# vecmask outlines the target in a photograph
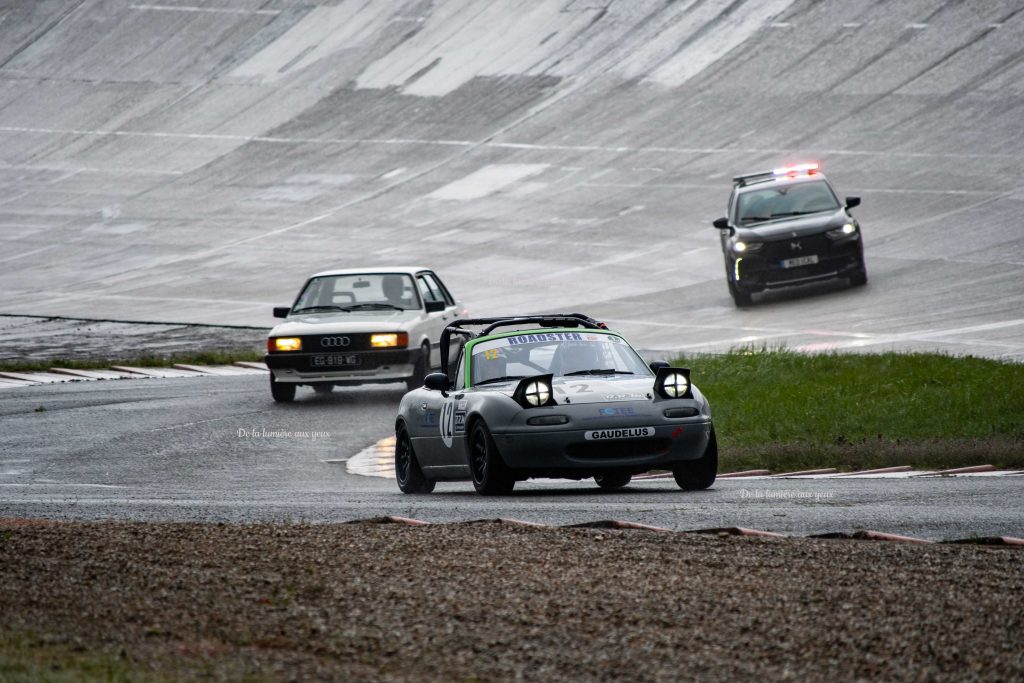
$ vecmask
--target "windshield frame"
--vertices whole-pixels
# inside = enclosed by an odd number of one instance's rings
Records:
[[[610,337],[620,341],[614,343],[624,347],[623,351],[636,360],[636,367],[629,370],[642,370],[629,375],[623,372],[603,374],[586,375],[590,377],[600,377],[605,379],[626,378],[632,379],[655,376],[649,366],[624,337],[612,331],[574,328],[555,328],[553,329],[542,329],[514,330],[486,336],[467,342],[464,351],[466,362],[462,379],[466,389],[477,386],[481,379],[473,377],[475,363],[480,354],[475,352],[477,345],[508,338],[547,335],[578,335],[580,341],[589,341],[585,337],[598,336]],[[528,377],[539,375],[549,374],[551,370],[538,370],[523,376]],[[580,375],[554,374],[555,378],[565,377],[579,379]],[[548,342],[578,341],[571,339],[537,340]],[[484,383],[484,387],[498,386],[500,383]],[[522,380],[507,380],[517,382]]]

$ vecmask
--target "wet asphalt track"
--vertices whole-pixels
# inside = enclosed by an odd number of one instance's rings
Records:
[[[442,484],[429,496],[405,496],[391,480],[349,474],[343,464],[322,461],[347,459],[387,434],[402,387],[344,389],[323,398],[307,390],[294,405],[274,405],[262,377],[106,381],[31,387],[3,391],[0,403],[0,517],[25,516],[61,519],[202,520],[244,521],[267,520],[341,521],[396,514],[435,522],[503,517],[559,525],[615,518],[681,530],[738,525],[796,535],[866,529],[938,539],[1024,534],[1023,476],[927,479],[719,481],[711,490],[695,493],[679,491],[670,479],[633,483],[622,493],[603,493],[591,483],[520,483],[512,496],[486,499],[475,495],[469,482]]]
[[[933,350],[1024,360],[1024,233],[1019,150],[1024,141],[1024,12],[1018,0],[870,2],[866,0],[543,1],[449,0],[435,3],[255,0],[142,3],[129,0],[51,0],[0,5],[0,313],[270,326],[270,306],[287,303],[308,273],[331,267],[419,262],[437,269],[474,315],[558,309],[581,310],[608,321],[642,348],[713,352],[743,345],[782,345],[805,350]],[[740,524],[795,533],[868,528],[937,537],[1022,532],[1019,484],[988,478],[931,481],[772,481],[756,486],[799,493],[828,485],[836,495],[821,503],[743,498],[745,483],[720,483],[709,493],[683,494],[664,481],[606,495],[586,486],[526,486],[512,499],[480,500],[464,484],[443,486],[430,498],[404,498],[385,480],[358,477],[320,461],[347,457],[387,434],[400,390],[352,390],[286,407],[273,405],[258,380],[206,378],[25,388],[0,395],[0,514],[181,519],[350,519],[388,512],[437,519],[507,516],[562,523],[615,516],[675,528]],[[753,308],[737,311],[726,292],[714,218],[722,215],[732,174],[808,159],[820,160],[842,194],[860,196],[870,283],[857,291],[832,282],[761,296]],[[330,432],[329,439],[244,436],[255,428]],[[6,344],[29,349],[40,342],[28,332]],[[126,334],[110,344],[115,355],[136,347]]]

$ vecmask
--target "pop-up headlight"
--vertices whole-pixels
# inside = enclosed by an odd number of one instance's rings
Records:
[[[529,408],[556,405],[551,384],[552,374],[547,374],[526,378],[520,381],[513,395],[513,399],[525,408]]]
[[[690,382],[690,370],[686,368],[663,367],[658,370],[655,380],[654,390],[660,396],[667,399],[686,398],[692,398],[692,388]]]

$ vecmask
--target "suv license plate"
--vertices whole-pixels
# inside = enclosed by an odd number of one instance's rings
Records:
[[[332,354],[330,355],[321,355],[313,356],[311,364],[315,367],[347,367],[356,366],[361,364],[361,359],[359,355],[351,354]]]
[[[818,255],[808,255],[810,256],[805,256],[788,259],[781,261],[781,268],[791,268],[814,264],[818,263]]]

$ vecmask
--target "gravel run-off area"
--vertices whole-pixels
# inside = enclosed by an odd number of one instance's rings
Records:
[[[145,679],[394,680],[676,681],[681,680],[1023,680],[1024,672],[1024,551],[1009,548],[832,539],[778,539],[598,529],[538,528],[495,522],[416,526],[374,523],[249,525],[56,522],[0,519],[0,603],[1,679],[14,679],[25,662],[59,671],[69,667],[56,653],[109,657]]]

